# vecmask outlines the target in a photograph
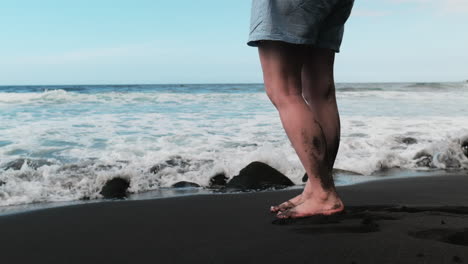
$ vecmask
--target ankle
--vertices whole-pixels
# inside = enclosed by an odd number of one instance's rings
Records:
[[[333,188],[329,190],[324,190],[324,189],[316,191],[313,194],[313,199],[314,199],[320,202],[340,201],[341,201],[335,189]]]

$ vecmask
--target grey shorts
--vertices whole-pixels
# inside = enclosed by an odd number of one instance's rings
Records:
[[[307,44],[322,48],[327,48],[332,49],[336,52],[339,52],[344,30],[344,25],[351,12],[354,0],[252,0],[250,28],[250,32],[247,44],[254,47],[258,45],[258,41],[263,40],[271,40],[282,41],[295,44]]]

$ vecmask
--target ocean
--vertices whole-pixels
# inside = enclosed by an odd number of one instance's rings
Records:
[[[263,161],[281,172],[300,185],[304,170],[285,134],[276,110],[267,97],[262,84],[173,84],[167,85],[77,85],[55,86],[0,86],[0,206],[100,198],[99,192],[106,181],[115,177],[123,177],[130,181],[129,192],[137,194],[166,188],[179,181],[191,181],[206,187],[214,174],[223,173],[230,179],[252,161]],[[343,170],[337,185],[351,184],[370,177],[385,177],[391,169],[410,173],[419,171],[443,173],[468,169],[468,83],[337,83],[337,99],[341,117],[341,142],[334,168]],[[166,164],[156,173],[151,173],[151,167]]]

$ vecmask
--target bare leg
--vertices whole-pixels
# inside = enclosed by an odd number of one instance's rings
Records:
[[[302,94],[310,109],[315,113],[317,118],[323,127],[326,140],[330,167],[332,170],[338,150],[340,138],[340,123],[338,109],[336,101],[333,71],[335,53],[332,50],[315,48],[310,46],[304,46],[302,54],[303,62],[301,77],[302,85]],[[271,212],[285,211],[302,203],[305,196],[301,194],[277,206],[270,207]],[[304,189],[307,192],[311,192],[312,188],[308,180]]]
[[[266,92],[272,102],[278,110],[284,129],[309,177],[308,183],[302,194],[302,203],[284,212],[279,212],[278,217],[302,217],[317,214],[331,214],[343,210],[343,205],[335,190],[330,164],[330,152],[325,134],[324,125],[320,123],[320,118],[306,102],[302,96],[302,73],[305,51],[302,46],[273,41],[265,41],[259,44],[259,53],[263,71]]]
[[[322,125],[324,130],[327,144],[327,148],[329,151],[329,163],[331,170],[335,161],[339,146],[340,138],[340,119],[336,99],[333,71],[335,52],[329,49],[321,49],[307,46],[304,50],[304,62],[302,70],[302,92],[304,98],[313,112],[316,113],[317,118]]]

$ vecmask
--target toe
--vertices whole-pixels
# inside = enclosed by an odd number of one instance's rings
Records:
[[[289,218],[289,210],[284,210],[286,211],[280,211],[277,213],[277,217],[280,218],[284,219],[285,218]]]

